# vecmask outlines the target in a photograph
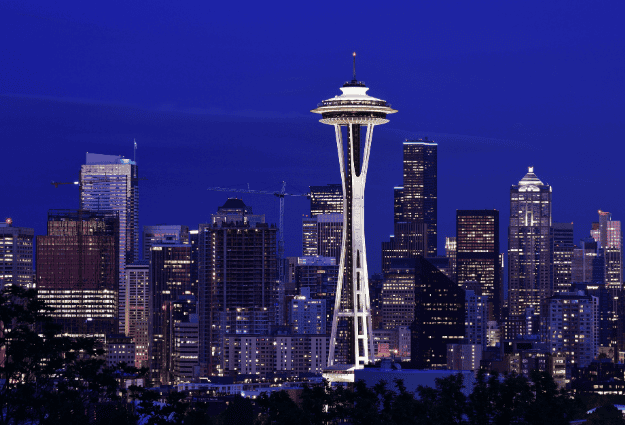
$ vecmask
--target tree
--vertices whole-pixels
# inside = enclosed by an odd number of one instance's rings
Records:
[[[588,416],[587,421],[587,425],[625,425],[625,420],[621,411],[612,404],[608,404],[596,408],[594,412]]]

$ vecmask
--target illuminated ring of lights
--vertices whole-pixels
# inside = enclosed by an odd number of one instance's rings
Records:
[[[389,119],[366,117],[336,117],[334,118],[326,118],[319,120],[322,123],[331,125],[342,124],[369,124],[380,125],[389,122]]]

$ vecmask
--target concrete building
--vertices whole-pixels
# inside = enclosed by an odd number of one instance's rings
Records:
[[[135,162],[120,156],[86,153],[86,164],[81,166],[80,177],[80,206],[81,210],[95,211],[100,213],[115,214],[119,220],[118,260],[119,310],[119,332],[123,333],[125,329],[124,315],[125,305],[126,265],[130,264],[139,259],[139,204],[138,167]]]
[[[554,257],[553,255],[554,267],[554,292],[570,292],[573,281],[572,277],[573,255],[574,248],[573,223],[553,223]]]
[[[465,290],[465,337],[468,344],[478,345],[485,349],[488,345],[487,333],[488,327],[488,296],[484,295],[478,295],[474,290]]]
[[[12,285],[17,285],[26,288],[34,288],[33,256],[33,252],[34,228],[14,227],[12,219],[7,218],[4,223],[0,223],[0,289]]]
[[[480,364],[482,357],[483,346],[479,344],[472,344],[447,344],[447,369],[452,370],[471,370],[475,371],[480,369]]]

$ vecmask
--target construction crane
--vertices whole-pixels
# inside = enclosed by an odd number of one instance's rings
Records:
[[[281,191],[254,190],[250,189],[248,184],[248,189],[225,188],[217,187],[209,187],[208,190],[211,191],[256,194],[271,195],[279,198],[280,202],[279,207],[279,225],[278,258],[283,261],[285,252],[284,241],[284,200],[285,196],[310,197],[310,193],[301,194],[287,193],[286,190],[286,182],[283,181]],[[281,280],[284,278],[281,264],[280,270]]]

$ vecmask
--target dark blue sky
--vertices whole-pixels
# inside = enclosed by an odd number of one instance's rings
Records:
[[[254,2],[204,2],[192,5],[157,1],[141,3],[0,2],[0,137],[3,184],[0,193],[0,215],[44,235],[47,209],[78,207],[77,187],[52,188],[49,181],[76,181],[86,151],[132,157],[132,139],[137,138],[141,181],[141,224],[187,224],[194,228],[225,202],[225,194],[205,191],[211,186],[251,187],[255,189],[279,189],[284,179],[289,190],[303,192],[311,185],[339,182],[338,163],[332,129],[317,122],[318,117],[309,112],[320,101],[338,94],[340,85],[351,77],[351,51],[358,52],[358,78],[368,83],[371,95],[389,101],[399,112],[375,130],[366,194],[366,224],[370,271],[380,270],[380,242],[392,232],[392,187],[402,183],[402,140],[426,136],[439,142],[439,248],[455,230],[455,209],[497,208],[501,211],[502,250],[506,249],[510,185],[522,178],[529,164],[543,181],[553,186],[553,221],[575,222],[576,239],[586,236],[598,209],[611,211],[615,220],[625,220],[623,155],[625,104],[625,32],[622,27],[623,3],[569,1],[504,2],[415,2],[400,7],[382,2]],[[287,198],[287,255],[301,254],[300,218],[309,208],[304,198]],[[277,223],[277,201],[271,197],[245,196],[244,201]]]

